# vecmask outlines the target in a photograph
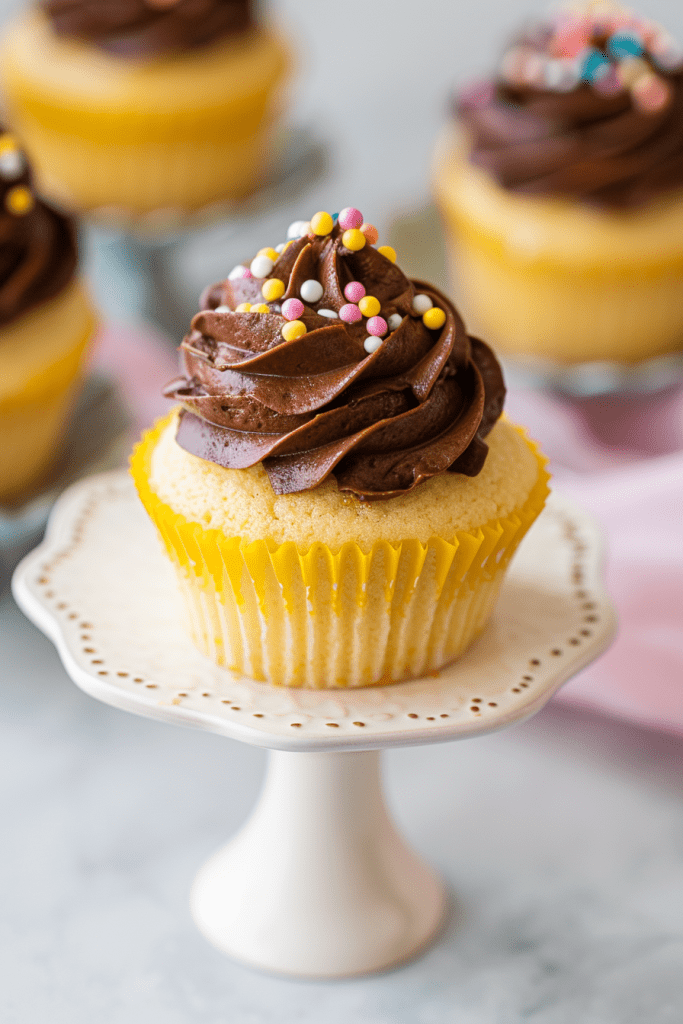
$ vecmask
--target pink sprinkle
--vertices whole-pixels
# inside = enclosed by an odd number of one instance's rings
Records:
[[[358,209],[351,207],[346,207],[340,213],[338,219],[339,225],[345,230],[359,228],[363,222],[363,217],[361,213]]]
[[[235,266],[228,276],[228,280],[234,280],[251,278],[252,274],[249,268],[243,265]]]
[[[644,113],[653,113],[662,109],[669,101],[671,97],[671,92],[667,83],[659,77],[653,74],[644,76],[635,83],[631,90],[635,106]]]
[[[360,228],[361,232],[365,237],[368,244],[373,245],[377,242],[379,235],[377,228],[373,225],[368,223],[363,223]]]
[[[589,43],[589,29],[583,20],[577,19],[562,26],[556,33],[552,41],[552,52],[555,57],[575,58]]]
[[[354,323],[362,319],[362,314],[358,306],[354,304],[346,304],[339,310],[339,316],[342,321],[346,323]]]
[[[618,94],[623,91],[623,86],[614,67],[610,66],[609,70],[604,74],[594,79],[591,84],[593,89],[600,94],[606,96],[613,96]]]
[[[297,298],[290,298],[283,303],[281,309],[282,316],[289,321],[297,320],[304,313],[304,304]]]
[[[357,303],[366,295],[366,290],[362,283],[357,281],[353,281],[346,285],[344,291],[344,295],[350,303]]]
[[[380,316],[374,316],[369,319],[366,325],[367,330],[369,335],[378,337],[382,337],[387,333],[388,327],[386,320]]]

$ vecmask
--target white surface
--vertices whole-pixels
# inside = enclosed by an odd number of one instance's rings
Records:
[[[328,978],[370,973],[404,961],[423,948],[438,928],[446,905],[441,883],[402,842],[383,807],[377,756],[370,753],[335,753],[331,751],[391,746],[473,736],[509,725],[536,712],[566,678],[604,649],[614,632],[614,616],[601,586],[602,554],[599,537],[585,516],[554,495],[511,565],[492,622],[464,658],[434,676],[391,686],[327,692],[279,689],[247,680],[217,667],[195,651],[184,633],[181,606],[164,556],[126,470],[93,476],[66,490],[53,510],[45,541],[16,568],[12,589],[22,609],[56,644],[69,675],[90,695],[144,716],[201,727],[254,744],[277,748],[259,804],[243,830],[203,868],[193,887],[192,912],[202,932],[218,948],[244,962],[279,973]]]
[[[199,929],[218,949],[244,962],[279,973],[315,978],[343,977],[366,974],[401,963],[423,949],[438,929],[446,911],[446,895],[441,880],[417,858],[396,832],[384,806],[379,773],[379,752],[299,753],[273,751],[267,778],[256,808],[241,832],[205,864],[192,886],[191,909]]]

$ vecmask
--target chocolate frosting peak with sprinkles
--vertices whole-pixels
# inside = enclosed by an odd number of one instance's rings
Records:
[[[378,231],[352,207],[335,216],[323,212],[290,227],[288,244],[261,251],[248,266],[237,266],[226,280],[208,289],[180,349],[182,375],[164,391],[183,405],[176,440],[188,452],[227,468],[244,469],[261,462],[277,495],[311,490],[333,473],[340,489],[363,499],[391,498],[446,470],[475,476],[483,466],[488,449],[484,439],[502,412],[505,390],[498,360],[483,342],[469,337],[451,301],[428,284],[409,280],[395,264],[395,254],[389,246],[372,247]]]
[[[683,188],[683,50],[660,26],[612,3],[592,3],[582,10],[573,8],[528,27],[504,53],[497,77],[465,91],[456,100],[456,113],[468,132],[471,161],[489,172],[503,187],[520,194],[574,197],[592,205],[615,208],[639,207],[660,193]]]
[[[15,137],[0,128],[0,326],[5,325],[61,291],[74,275],[77,261],[76,237],[72,221],[35,197],[28,162]]]
[[[125,57],[156,56],[189,50],[210,44],[227,35],[245,30],[252,24],[250,0],[40,0],[40,7],[50,19],[57,35],[86,40],[105,50]]]

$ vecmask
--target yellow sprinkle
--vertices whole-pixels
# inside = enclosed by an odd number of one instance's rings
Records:
[[[423,322],[428,329],[433,330],[441,328],[444,324],[446,320],[446,314],[444,310],[438,307],[433,307],[424,313],[422,318]]]
[[[390,262],[395,263],[397,258],[395,250],[388,245],[378,247],[377,251],[390,261]]]
[[[266,247],[259,250],[258,255],[264,255],[271,259],[275,263],[279,258],[279,254],[274,248],[270,247]]]
[[[290,240],[286,242],[282,251],[283,253],[292,245],[294,240],[290,238]]]
[[[282,328],[281,334],[286,341],[294,340],[301,337],[307,333],[307,329],[303,322],[299,320],[295,320],[286,323]]]
[[[381,307],[379,301],[376,297],[369,295],[365,295],[358,303],[361,313],[368,318],[378,315]]]
[[[243,302],[238,305],[235,310],[237,312],[249,312],[252,308],[251,304],[247,302]]]
[[[262,303],[261,304],[253,305],[251,307],[251,312],[262,313],[260,314],[267,313],[271,313],[270,307],[263,303]]]
[[[274,301],[282,297],[286,290],[284,282],[276,278],[265,280],[262,289],[262,295],[267,302]]]
[[[24,186],[16,186],[7,192],[5,198],[5,205],[9,212],[18,215],[25,215],[31,211],[35,205],[34,197],[28,188]]]
[[[311,231],[318,236],[326,236],[332,231],[334,224],[333,220],[330,214],[323,211],[319,211],[311,218],[310,225]]]
[[[13,152],[18,150],[18,145],[14,136],[8,133],[0,135],[0,156],[8,152]]]
[[[357,251],[363,248],[366,243],[366,239],[360,229],[349,229],[343,232],[342,239],[343,244],[348,250]]]

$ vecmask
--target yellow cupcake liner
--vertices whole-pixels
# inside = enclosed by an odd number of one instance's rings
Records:
[[[274,155],[276,127],[282,103],[279,89],[291,61],[280,36],[257,29],[222,41],[212,47],[173,57],[136,61],[104,54],[88,44],[56,37],[43,15],[27,15],[10,27],[2,47],[1,74],[9,120],[29,154],[44,192],[58,202],[80,209],[145,213],[156,210],[190,211],[250,193],[266,175]]]
[[[433,536],[426,545],[414,539],[395,544],[378,540],[366,554],[355,542],[344,543],[337,552],[320,542],[301,552],[293,541],[279,544],[266,538],[250,542],[189,521],[162,501],[149,485],[152,453],[169,421],[168,417],[146,433],[131,458],[131,471],[142,502],[156,526],[175,569],[186,604],[190,633],[196,646],[215,662],[253,678],[291,687],[331,688],[384,684],[434,671],[459,656],[483,628],[493,609],[506,567],[524,535],[543,507],[549,490],[545,459],[533,443],[527,440],[538,461],[538,479],[524,504],[506,517],[493,520],[475,531],[460,531],[449,541]]]

